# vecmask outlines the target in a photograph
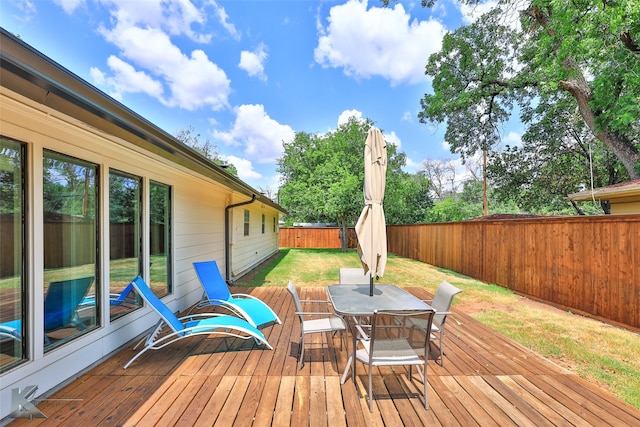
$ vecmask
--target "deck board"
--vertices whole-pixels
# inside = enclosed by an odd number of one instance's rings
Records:
[[[12,426],[138,425],[189,426],[201,425],[240,426],[386,426],[409,425],[451,426],[566,425],[640,425],[640,411],[616,398],[604,389],[586,381],[488,328],[454,307],[447,325],[444,366],[428,361],[429,410],[423,408],[422,385],[416,373],[409,381],[406,368],[377,368],[374,372],[374,412],[368,410],[366,368],[358,363],[355,383],[350,376],[342,386],[340,380],[348,355],[339,335],[321,334],[307,337],[303,368],[298,371],[299,327],[289,295],[283,287],[242,289],[268,302],[284,323],[262,329],[274,350],[267,350],[250,341],[201,336],[189,338],[158,351],[149,351],[124,371],[123,366],[134,354],[133,343],[49,396],[52,400],[44,400],[37,406],[49,417],[45,420],[14,420]],[[299,289],[302,299],[327,299],[326,289],[321,287]],[[430,296],[423,288],[407,288],[418,297],[426,300]],[[324,303],[313,303],[311,310],[326,310]]]

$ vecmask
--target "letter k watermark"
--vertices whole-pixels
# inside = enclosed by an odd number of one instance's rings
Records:
[[[36,418],[47,418],[47,416],[34,406],[29,400],[35,393],[38,387],[34,385],[30,385],[21,390],[18,388],[12,389],[11,407],[12,409],[10,416],[14,418],[27,418],[31,419]]]

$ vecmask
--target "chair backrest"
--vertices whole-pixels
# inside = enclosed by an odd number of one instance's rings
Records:
[[[174,313],[156,296],[145,281],[138,275],[131,283],[137,292],[163,320],[170,328],[176,332],[183,330],[184,326]]]
[[[294,303],[295,311],[297,312],[301,312],[303,311],[302,307],[297,290],[293,282],[292,281],[288,281],[287,289],[291,295]],[[300,320],[302,321],[303,319],[302,315],[299,315]]]
[[[193,264],[194,268],[203,287],[206,295],[209,300],[229,300],[231,297],[231,293],[227,285],[220,272],[216,260],[211,261],[195,262]]]
[[[116,306],[120,305],[127,300],[128,295],[134,290],[132,283],[129,283],[118,296],[116,299],[110,300],[110,305],[114,305]]]
[[[51,282],[48,287],[44,302],[44,329],[47,331],[63,327],[69,324],[78,307],[85,296],[94,280],[94,276]]]
[[[435,311],[427,310],[403,310],[401,311],[374,311],[372,319],[369,354],[371,358],[397,358],[417,356],[426,357],[428,349],[431,327]]]
[[[365,273],[363,268],[339,268],[339,284],[369,284],[371,276],[369,272]]]
[[[431,305],[437,312],[449,312],[451,304],[454,296],[462,291],[456,287],[445,281],[443,281],[438,287]],[[438,324],[443,324],[446,319],[446,315],[442,315],[436,314],[433,320]]]

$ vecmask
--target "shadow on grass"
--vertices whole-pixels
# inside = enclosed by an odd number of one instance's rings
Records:
[[[232,284],[241,287],[252,287],[269,286],[271,284],[266,278],[289,253],[290,249],[286,248],[287,249],[281,249],[274,255],[258,265],[247,274],[241,277]]]

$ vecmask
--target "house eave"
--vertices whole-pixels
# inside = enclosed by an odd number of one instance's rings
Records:
[[[258,201],[286,214],[285,209],[234,175],[225,170],[133,111],[47,57],[0,27],[0,81],[2,86],[33,101],[56,110],[99,130],[127,141],[143,149],[212,179],[239,193],[250,197],[255,195]]]
[[[592,190],[586,190],[581,192],[570,194],[566,197],[570,200],[577,201],[601,200],[618,201],[626,201],[630,199],[640,199],[640,185],[636,186],[632,186],[627,188],[609,188],[605,187]]]

